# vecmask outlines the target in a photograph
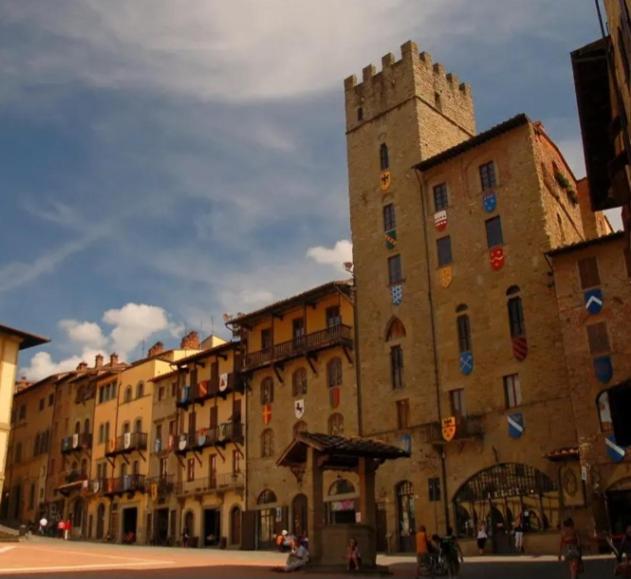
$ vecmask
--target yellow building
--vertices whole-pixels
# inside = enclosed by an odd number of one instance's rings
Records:
[[[249,388],[246,413],[247,450],[246,475],[246,514],[244,518],[243,543],[246,548],[263,548],[272,546],[274,535],[285,529],[298,534],[309,533],[309,500],[303,491],[302,475],[276,465],[276,461],[292,441],[295,432],[302,431],[317,433],[356,435],[358,431],[357,418],[358,393],[355,379],[354,358],[354,329],[352,291],[350,282],[331,282],[248,314],[232,319],[229,323],[240,337],[243,354],[242,369]],[[329,472],[325,478],[328,521],[354,521],[358,487],[355,476],[342,474],[338,477]]]
[[[16,379],[16,371],[18,363],[19,351],[25,349],[46,343],[48,339],[0,324],[0,497],[4,496],[3,491],[5,466],[7,459],[7,448],[9,441],[10,423],[14,390]]]

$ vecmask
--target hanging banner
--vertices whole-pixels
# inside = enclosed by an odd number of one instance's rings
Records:
[[[305,406],[304,399],[302,399],[294,401],[294,412],[296,419],[301,419],[304,415],[305,410]]]
[[[205,380],[198,383],[198,395],[200,398],[204,398],[208,395],[209,385],[209,380]]]
[[[78,433],[74,433],[72,437],[72,448],[74,449],[78,448],[79,444],[79,435]]]
[[[265,404],[263,405],[262,414],[263,422],[266,426],[270,423],[272,416],[272,408],[271,404]]]
[[[381,191],[386,192],[390,188],[391,182],[391,175],[389,170],[385,170],[380,173],[379,182],[380,180],[380,187]]]
[[[339,406],[340,402],[341,394],[341,390],[339,386],[329,387],[329,399],[331,408],[335,409]]]
[[[227,390],[228,386],[228,373],[221,373],[219,379],[219,390],[220,392],[224,392]]]
[[[131,446],[131,433],[126,431],[123,435],[123,443],[124,449],[129,449]]]

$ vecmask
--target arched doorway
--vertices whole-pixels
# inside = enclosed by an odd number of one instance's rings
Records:
[[[241,542],[241,511],[240,507],[235,505],[232,508],[230,512],[230,545],[239,545]]]
[[[539,532],[559,523],[560,514],[560,499],[558,487],[548,475],[531,466],[517,463],[498,464],[478,472],[465,482],[453,496],[454,511],[456,515],[456,533],[460,536],[474,537],[477,526],[481,521],[485,521],[492,541],[494,553],[505,553],[514,551],[511,534],[513,521],[521,516],[526,532]]]
[[[403,552],[410,552],[415,550],[415,532],[416,528],[415,515],[415,504],[413,484],[409,481],[402,481],[397,485],[396,490],[399,540],[399,549]]]
[[[97,507],[96,528],[96,539],[99,540],[104,539],[105,512],[105,504],[101,503]]]
[[[347,479],[340,477],[333,482],[329,488],[328,494],[325,500],[326,517],[328,524],[352,524],[356,522],[357,500],[358,496],[354,485]]]
[[[270,548],[274,546],[275,532],[276,509],[275,505],[277,498],[273,491],[267,489],[261,492],[257,500],[257,505],[259,506],[258,515],[257,528],[258,548]]]
[[[297,494],[292,501],[292,527],[291,531],[298,537],[304,535],[308,536],[308,500],[305,494]]]

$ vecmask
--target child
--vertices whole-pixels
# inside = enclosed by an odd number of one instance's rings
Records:
[[[349,542],[347,549],[347,571],[359,571],[361,562],[361,556],[356,538],[352,537]]]

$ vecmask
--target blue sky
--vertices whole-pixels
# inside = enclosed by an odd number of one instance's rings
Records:
[[[186,329],[223,333],[222,313],[245,311],[343,274],[338,264],[350,254],[345,154],[342,79],[391,51],[398,57],[400,44],[409,38],[473,87],[479,131],[522,111],[542,121],[580,177],[584,174],[569,52],[599,35],[593,2],[570,0],[420,0],[318,0],[231,0],[75,0],[0,0],[0,216],[0,321],[52,337],[52,344],[23,354],[22,363],[31,378],[113,349],[132,359],[159,337],[172,345]]]

